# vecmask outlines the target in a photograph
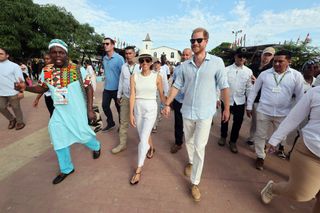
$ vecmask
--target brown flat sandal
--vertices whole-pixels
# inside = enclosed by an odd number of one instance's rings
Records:
[[[155,149],[152,147],[150,147],[147,153],[146,157],[149,159],[151,159],[153,156],[155,152]]]
[[[135,173],[131,179],[130,182],[131,185],[135,185],[139,183],[141,175],[141,171],[139,172],[135,172]],[[136,180],[137,175],[140,175],[138,180]]]

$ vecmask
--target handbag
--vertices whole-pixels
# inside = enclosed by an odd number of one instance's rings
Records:
[[[98,131],[102,130],[102,126],[103,124],[99,109],[100,108],[96,105],[92,105],[94,106],[92,108],[95,114],[96,118],[95,120],[89,120],[88,118],[88,125],[92,128],[95,133],[100,132]],[[78,67],[76,68],[79,79],[78,78],[80,85],[81,89],[83,93],[86,104],[87,104],[87,97],[86,92],[83,81],[82,76],[80,70],[80,66],[76,66]]]

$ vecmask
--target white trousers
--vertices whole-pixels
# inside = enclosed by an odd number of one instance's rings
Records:
[[[192,184],[198,185],[200,182],[203,166],[205,154],[205,147],[208,141],[212,120],[212,116],[211,118],[202,120],[191,120],[184,118],[183,119],[184,132],[189,161],[193,165],[192,170],[190,178]]]
[[[273,128],[273,133],[276,130],[285,117],[279,117],[271,116],[258,112],[257,113],[257,123],[255,137],[255,149],[257,157],[260,158],[264,159],[266,156],[265,149],[265,145],[266,141],[268,138],[268,132],[270,127],[272,126]]]
[[[143,166],[146,155],[150,146],[148,142],[153,126],[157,117],[157,104],[156,100],[136,99],[135,103],[134,112],[135,120],[140,140],[138,147],[138,167],[142,167]]]

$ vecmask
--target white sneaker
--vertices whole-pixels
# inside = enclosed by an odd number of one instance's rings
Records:
[[[261,199],[264,204],[268,204],[270,203],[274,196],[272,191],[272,187],[274,182],[271,179],[263,189],[262,188],[261,195]]]

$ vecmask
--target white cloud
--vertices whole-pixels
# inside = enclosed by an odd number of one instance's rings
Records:
[[[88,23],[95,27],[96,31],[111,37],[117,37],[139,47],[148,32],[154,42],[154,47],[165,45],[178,49],[182,49],[190,45],[189,40],[193,28],[201,26],[207,28],[210,33],[210,40],[208,50],[224,41],[232,42],[235,38],[231,31],[242,29],[247,36],[247,44],[277,43],[286,40],[295,39],[300,35],[295,35],[289,34],[294,31],[309,32],[313,41],[313,45],[320,41],[320,37],[315,33],[320,27],[320,7],[316,6],[308,9],[300,9],[284,10],[279,13],[271,11],[262,11],[255,16],[253,16],[250,9],[244,0],[239,0],[235,2],[234,7],[230,11],[231,17],[214,15],[216,11],[209,11],[206,6],[201,7],[202,1],[180,0],[180,3],[185,5],[184,15],[175,15],[141,21],[135,20],[122,20],[116,19],[109,15],[107,11],[103,8],[94,7],[88,0],[78,0],[76,3],[72,0],[57,1],[53,0],[34,0],[35,3],[45,4],[49,3],[64,7],[73,14],[76,19],[82,23]],[[303,40],[304,33],[301,37]]]

